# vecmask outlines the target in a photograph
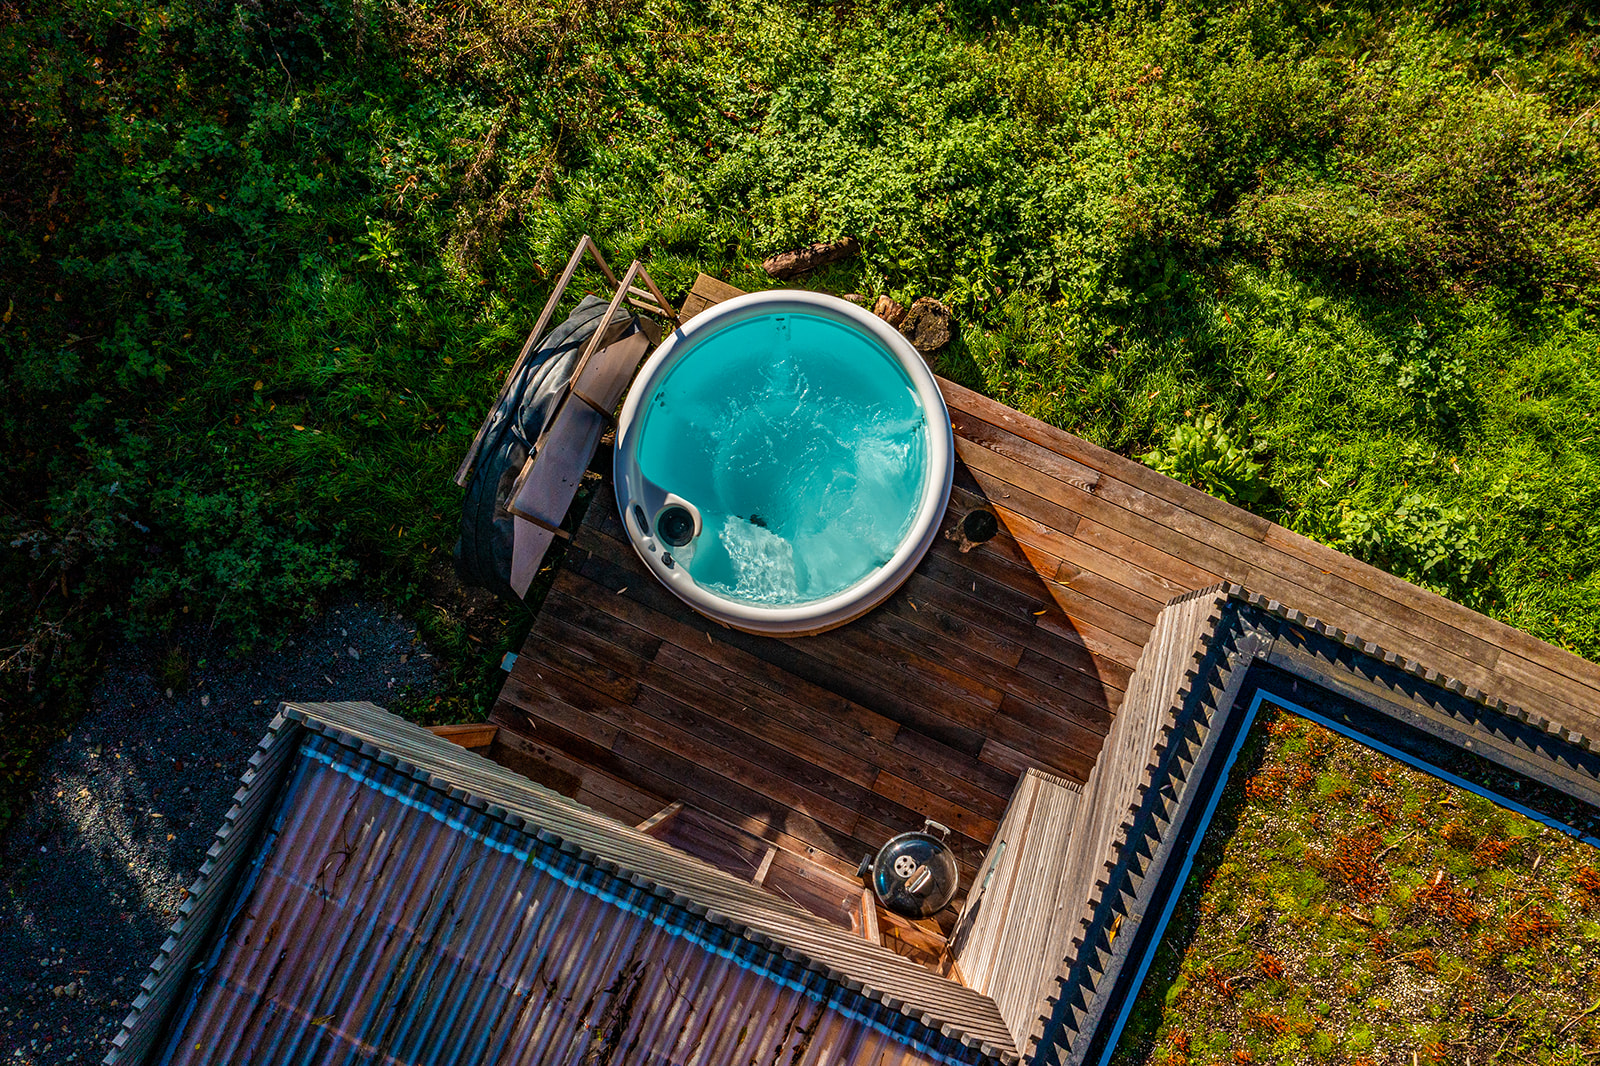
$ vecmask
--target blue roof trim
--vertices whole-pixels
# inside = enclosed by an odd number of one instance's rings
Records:
[[[947,1066],[964,1066],[991,1061],[978,1050],[841,985],[805,965],[711,923],[676,904],[544,842],[362,753],[317,733],[307,733],[283,794],[290,798],[302,784],[312,763],[321,765],[353,782],[431,819],[456,834],[527,865],[573,889],[585,893],[775,983]],[[185,997],[178,1017],[187,1016],[202,997],[215,988],[201,972]],[[427,980],[428,963],[419,959],[407,964],[407,973],[394,975],[401,984]],[[258,868],[279,838],[272,833],[255,859]],[[243,890],[233,903],[235,910],[246,901]],[[168,1037],[177,1040],[181,1024]],[[170,1043],[161,1061],[173,1054]]]
[[[679,906],[616,877],[430,789],[320,735],[308,736],[302,754],[437,820],[468,837],[522,861],[559,880],[746,968],[761,973],[782,985],[953,1066],[981,1060],[970,1049],[942,1035],[936,1043],[925,1037],[930,1031],[902,1013],[884,1007],[826,979],[823,975],[710,923]]]

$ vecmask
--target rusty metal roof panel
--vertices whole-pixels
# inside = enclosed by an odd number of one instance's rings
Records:
[[[1018,1058],[1010,1032],[991,998],[933,974],[897,954],[829,924],[763,890],[458,747],[369,704],[285,704],[283,715],[452,795],[502,821],[620,877],[758,945],[768,946],[823,976],[949,1035],[990,1057],[1009,1062]]]
[[[505,810],[461,789],[442,792],[437,778],[377,745],[308,729],[250,869],[242,876],[156,1062],[617,1063],[976,1063],[993,1060],[969,1040],[942,1033],[937,1004],[914,1018],[893,995],[870,998],[820,970],[802,953],[758,942],[731,924],[716,925],[664,896],[649,878],[625,879],[621,867],[557,839],[542,840]]]

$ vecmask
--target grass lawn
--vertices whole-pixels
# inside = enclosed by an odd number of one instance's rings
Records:
[[[27,785],[35,754],[79,714],[108,641],[170,642],[176,626],[201,623],[226,650],[273,644],[351,581],[382,591],[431,635],[453,678],[440,706],[404,710],[454,718],[483,712],[526,611],[469,632],[443,589],[460,497],[450,475],[567,253],[586,231],[617,261],[640,255],[674,300],[702,269],[748,289],[768,286],[761,258],[813,240],[857,236],[864,254],[806,281],[836,291],[943,298],[961,325],[940,369],[1006,403],[1158,466],[1588,657],[1600,651],[1600,16],[1584,3],[1181,2],[793,0],[8,0],[0,3],[0,387],[0,819]]]
[[[1528,1063],[1581,1066],[1600,1054],[1600,857],[1593,846],[1282,710],[1257,721],[1160,947],[1114,1061],[1169,1066],[1251,1063],[1451,1064]]]

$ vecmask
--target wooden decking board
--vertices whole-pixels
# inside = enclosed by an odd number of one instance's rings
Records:
[[[1036,574],[1029,582],[997,564],[993,551],[980,549],[963,556],[948,541],[936,541],[916,571],[957,590],[966,590],[986,604],[992,612],[1031,626],[1039,614],[1052,606],[1050,591]]]
[[[909,692],[898,684],[904,676],[886,668],[884,673],[869,674],[856,671],[857,661],[825,643],[777,642],[775,647],[767,638],[753,637],[707,622],[704,632],[709,642],[723,641],[768,659],[792,674],[829,689],[898,722],[917,726],[953,748],[974,753],[982,747],[983,731],[930,710],[922,699],[939,699],[932,687],[924,684]],[[635,560],[630,570],[627,561],[605,557],[612,550],[632,552],[630,546],[601,543],[582,564],[582,572],[603,586],[627,590],[619,593],[648,603],[657,610],[686,622],[695,616],[659,585]],[[963,718],[971,717],[965,708],[957,707]]]
[[[1084,564],[1087,560],[1064,559],[1061,553],[1025,540],[997,537],[996,551],[1004,550],[1014,565],[1025,566],[1034,572],[1051,575],[1052,584],[1064,587],[1114,614],[1120,625],[1131,625],[1130,639],[1142,639],[1142,631],[1151,625],[1165,602],[1156,600],[1139,589],[1104,575]]]
[[[692,747],[671,731],[651,733],[648,728],[634,731],[635,738],[646,738],[686,757],[693,757],[701,744],[709,745],[717,754],[697,756],[701,764],[755,786],[765,795],[795,806],[829,828],[876,846],[918,819],[915,811],[901,804],[893,792],[879,787],[880,772],[862,760],[856,760],[706,685],[700,685],[657,663],[640,669],[641,692],[632,709],[654,721],[695,735]],[[967,830],[970,819],[963,819],[952,845],[969,875],[981,856],[988,836],[976,836]],[[733,773],[717,759],[741,759],[759,770]],[[993,822],[979,818],[979,823],[992,834]]]
[[[1016,777],[1030,768],[1046,772],[1060,772],[1047,770],[1052,764],[1032,751],[1021,751],[991,736],[986,742],[984,748],[984,759],[988,764],[1006,769]]]
[[[954,382],[940,378],[939,385],[952,411],[952,419],[966,415],[1007,431],[1014,437],[1040,446],[1048,453],[1071,460],[1096,472],[1104,480],[1116,480],[1156,497],[1209,517],[1216,523],[1260,539],[1272,525],[1269,521],[1219,500],[1180,482],[1167,478],[1142,464],[1007,407],[1000,403]],[[1104,487],[1097,485],[1094,491],[1104,493]]]
[[[941,767],[897,746],[893,742],[851,735],[822,722],[809,709],[769,693],[772,698],[766,705],[773,717],[780,715],[794,727],[809,726],[815,731],[815,739],[834,749],[821,755],[825,765],[835,765],[834,760],[841,760],[846,773],[854,764],[867,763],[873,767],[865,782],[869,787],[877,788],[883,777],[899,775],[916,780],[977,817],[996,818],[1004,805],[1004,794],[974,785],[955,771]],[[682,670],[703,677],[708,684],[745,695],[758,686],[742,687],[743,679],[706,660],[697,658],[682,649],[670,646],[663,649],[663,668]],[[972,765],[960,767],[960,772],[971,773]],[[1009,786],[1009,777],[1002,777],[1003,786]]]
[[[1332,600],[1338,608],[1323,613],[1347,617],[1343,625],[1391,647],[1408,641],[1408,636],[1421,636],[1438,650],[1430,656],[1427,648],[1410,656],[1434,662],[1463,680],[1489,690],[1499,684],[1517,702],[1537,704],[1552,696],[1577,706],[1600,701],[1600,667],[1522,633],[1270,523],[1267,533],[1257,538],[1252,524],[1236,520],[1232,531],[1214,520],[1219,514],[1235,519],[1240,510],[1182,486],[1167,492],[1165,499],[1174,509],[1162,509],[1145,490],[1108,475],[1094,494],[1169,524],[1188,535],[1202,537],[1208,546],[1231,552],[1231,564],[1215,567],[1219,575],[1290,603],[1309,603],[1321,598]],[[984,445],[1004,437],[985,422]],[[1536,659],[1506,651],[1532,649]],[[1026,449],[1011,447],[1008,454],[1027,456]],[[1263,555],[1263,546],[1269,549],[1265,562],[1249,561]],[[1148,483],[1149,472],[1140,467],[1139,479]],[[1192,512],[1182,504],[1203,508],[1207,513]],[[1386,623],[1392,617],[1406,627]]]
[[[878,769],[758,711],[759,702],[736,699],[710,685],[701,685],[670,665],[637,661],[630,666],[640,685],[633,703],[632,733],[679,755],[694,759],[728,777],[756,783],[764,794],[797,807],[830,828],[870,842],[880,842],[917,819],[915,812],[866,793],[877,777]],[[629,653],[577,627],[545,615],[534,635],[541,638],[537,649],[525,653],[530,668],[559,676],[587,657],[605,661],[607,670],[626,663]],[[981,854],[986,837],[954,842],[962,862],[972,865]],[[562,661],[558,666],[542,656],[559,647]],[[607,718],[599,721],[601,731],[614,724]],[[742,760],[756,771],[730,760]]]
[[[929,608],[947,615],[952,626],[963,625],[1020,644],[1024,649],[1019,661],[1030,652],[1052,660],[1061,666],[1082,674],[1092,685],[1097,683],[1120,692],[1134,666],[1111,658],[1106,650],[1120,650],[1124,643],[1110,642],[1071,630],[1056,635],[1040,624],[1040,616],[1030,615],[1026,620],[1011,617],[989,607],[975,588],[971,590],[958,576],[943,583],[920,571],[913,574],[903,587],[906,609],[919,615]],[[1108,699],[1106,705],[1111,706],[1116,701]],[[901,602],[898,596],[891,603]]]
[[[1105,583],[1126,588],[1122,595],[1137,595],[1146,601],[1163,603],[1196,587],[1206,587],[1196,581],[1219,581],[1211,571],[1155,549],[1125,533],[1085,519],[1076,522],[1077,530],[1068,537],[1050,524],[1063,508],[1020,488],[979,473],[994,497],[1000,487],[1007,493],[992,506],[1001,527],[1022,552],[1025,548],[1054,559],[1047,577],[1058,580],[1062,562],[1075,570],[1097,576]],[[1136,616],[1147,615],[1149,608],[1143,609],[1123,612]],[[1122,603],[1110,602],[1111,607],[1122,607]]]
[[[925,653],[884,639],[869,625],[851,627],[816,641],[824,660],[841,669],[849,669],[864,658],[875,659],[888,665],[890,681],[896,688],[924,699],[949,719],[982,731],[1005,693],[977,678],[966,676]]]
[[[671,661],[666,661],[641,662],[636,666],[641,685],[672,702],[712,716],[723,725],[749,734],[754,757],[772,759],[770,765],[781,770],[790,758],[799,757],[797,767],[782,771],[794,781],[828,794],[836,777],[864,788],[870,787],[877,769],[870,761],[847,753],[769,713],[773,704],[753,698],[750,692],[729,691],[726,687],[697,683],[696,678],[706,678],[707,670],[691,674],[680,671]],[[574,627],[550,627],[544,631],[550,639],[563,640],[565,635],[582,633]],[[682,713],[669,706],[664,709],[676,719]],[[828,767],[826,774],[815,772],[816,766]],[[776,747],[776,753],[766,751],[769,746]],[[860,798],[850,793],[849,799]]]
[[[624,595],[590,599],[598,586],[573,570],[567,570],[557,577],[550,603],[552,608],[577,625],[590,624],[589,620],[603,614],[643,630],[647,628],[663,635],[662,651],[690,655],[703,662],[714,663],[728,673],[805,704],[812,712],[823,712],[823,721],[871,739],[892,740],[900,725],[827,690],[814,685],[726,642],[701,640],[704,632]]]
[[[612,747],[602,749],[533,712],[534,725],[516,713],[526,710],[512,699],[502,699],[491,714],[491,720],[513,732],[520,730],[609,775],[656,796],[674,796],[791,850],[828,864],[839,872],[853,872],[866,843],[828,829],[815,819],[740,782],[733,781],[666,750],[638,742],[631,736],[623,737]]]
[[[893,698],[896,708],[890,716],[940,730],[946,722],[979,737],[1004,693],[973,678],[949,670],[943,665],[906,647],[889,648],[869,621],[866,625],[846,627],[813,640],[768,649],[766,654],[788,656],[792,650],[801,651],[820,661],[820,667],[790,666],[798,673],[852,671],[863,656],[880,664],[888,676],[879,678],[879,688],[889,688],[875,699]],[[581,545],[614,562],[637,569],[641,578],[655,584],[634,559],[632,546],[618,539],[623,534],[610,501],[606,500],[607,513],[597,519],[594,530],[599,536],[580,539]],[[721,629],[725,639],[741,646],[761,639]],[[678,604],[674,610],[684,616],[692,616],[688,608]],[[869,706],[879,706],[871,698],[858,700]]]
[[[671,751],[727,779],[745,783],[776,804],[800,812],[822,827],[831,841],[855,840],[875,848],[916,817],[914,812],[858,786],[848,786],[840,780],[820,781],[813,775],[802,781],[804,756],[798,753],[774,755],[778,745],[753,741],[751,736],[724,724],[710,725],[700,718],[696,738],[700,744],[674,743],[672,730],[642,730],[629,738]],[[643,697],[634,709],[659,721],[683,721],[693,716],[687,707],[653,693]],[[973,839],[951,841],[961,863],[973,868],[982,856],[983,842]],[[706,754],[704,747],[716,747],[716,754]]]
[[[919,812],[974,840],[987,841],[992,838],[1002,812],[998,811],[987,817],[971,810],[957,802],[889,772],[878,773],[872,790],[906,808]]]
[[[865,791],[820,766],[806,780],[804,758],[763,743],[720,721],[703,709],[692,708],[652,690],[643,690],[631,706],[629,739],[679,756],[732,781],[744,782],[779,803],[796,810],[842,834],[851,836],[860,817],[859,805]]]
[[[988,739],[1006,744],[1025,752],[1034,760],[1030,765],[1055,767],[1056,771],[1076,780],[1085,777],[1092,768],[1095,756],[1085,752],[1079,747],[1058,739],[1057,735],[1042,730],[1054,727],[1054,722],[1028,719],[1021,709],[1007,707],[1007,714],[996,717]],[[987,759],[990,753],[987,744],[983,757]]]
[[[1144,543],[1123,531],[1086,518],[1080,522],[1073,538],[1105,554],[1119,556],[1134,566],[1155,576],[1159,582],[1179,585],[1185,589],[1206,587],[1221,581],[1221,575],[1196,564],[1193,559],[1178,557]],[[1035,516],[1018,511],[1032,521]]]
[[[546,603],[561,604],[560,609],[541,615],[538,624],[581,629],[589,632],[639,659],[653,660],[668,643],[665,639],[640,627],[614,612],[594,609],[588,604],[562,592],[553,590]],[[573,575],[570,570],[562,575],[563,579]]]
[[[681,784],[661,774],[653,767],[635,765],[620,757],[609,747],[601,748],[534,713],[525,710],[508,699],[500,701],[491,712],[490,720],[503,727],[503,743],[520,744],[518,750],[560,769],[581,766],[586,772],[580,776],[579,795],[586,789],[640,817],[656,809],[664,801],[661,792],[676,796],[681,790]],[[615,794],[605,778],[622,783],[642,797],[649,796],[649,802]]]
[[[759,788],[748,787],[695,763],[631,737],[626,739],[620,754],[624,762],[630,762],[644,772],[652,772],[671,783],[667,787],[686,802],[728,820],[791,851],[817,858],[826,855],[831,867],[842,872],[852,872],[856,865],[847,859],[871,847],[866,842],[827,826],[805,813],[769,796]]]
[[[668,632],[691,633],[682,644],[663,643],[657,661],[675,665],[693,676],[709,676],[725,687],[735,687],[753,701],[761,698],[750,689],[763,688],[775,698],[801,709],[805,721],[822,735],[836,738],[848,750],[852,742],[879,746],[892,742],[900,724],[810,684],[723,642],[697,640],[699,633],[624,596],[613,596],[606,605],[614,616],[636,626],[648,625]],[[558,611],[578,602],[570,596],[561,593],[555,602]],[[586,590],[581,585],[567,587],[578,596]],[[575,613],[568,617],[581,625],[585,616]]]
[[[870,619],[816,639],[798,643],[830,666],[845,670],[862,661],[875,661],[888,670],[900,692],[920,693],[923,700],[937,701],[937,712],[944,720],[968,727],[975,733],[988,731],[994,710],[1005,700],[1014,708],[1013,718],[1033,723],[1050,722],[1056,743],[1052,750],[1076,749],[1065,765],[1079,768],[1091,761],[1110,714],[1093,700],[1105,690],[1077,695],[1070,688],[1082,688],[1080,675],[1053,666],[1030,673],[986,671],[969,676],[951,667],[944,647],[916,648],[905,642],[896,648],[889,622]],[[767,643],[747,635],[723,632],[721,641]],[[603,545],[607,554],[618,558],[632,549],[617,542]],[[598,549],[602,544],[585,538],[579,542]],[[677,608],[683,617],[692,617],[683,606]],[[918,713],[901,708],[897,714]],[[608,518],[596,524],[609,524]]]
[[[502,688],[501,699],[546,724],[563,730],[597,750],[612,750],[622,727],[617,722],[627,723],[625,717],[618,718],[618,712],[623,705],[574,681],[557,669],[538,663],[530,656],[519,656],[518,665],[526,668],[530,679],[525,683],[513,675]],[[603,721],[595,712],[610,713],[614,721]]]
[[[945,611],[930,597],[924,596],[917,607],[912,607],[902,599],[892,599],[885,604],[882,614],[925,632],[951,639],[972,654],[980,656],[1002,667],[1015,668],[1026,649],[1020,642],[963,621]]]
[[[687,852],[740,879],[754,882],[765,858],[773,850],[763,839],[694,808],[675,803],[652,817],[650,822],[638,827],[653,837]]]
[[[949,384],[946,399],[955,393],[987,427],[981,442],[1002,439],[992,431],[1001,427],[1035,445],[1033,452],[1011,445],[1005,450],[1025,459],[1054,453],[1056,448],[1100,467],[1107,475],[1094,494],[1174,527],[1203,543],[1227,548],[1238,562],[1253,562],[1260,573],[1310,579],[1314,573],[1337,577],[1340,581],[1301,585],[1302,589],[1377,619],[1392,611],[1438,647],[1490,669],[1507,653],[1523,661],[1505,663],[1511,675],[1521,680],[1525,699],[1556,698],[1579,705],[1600,700],[1600,666],[1354,559],[1181,484],[1160,477],[1147,468],[1050,427],[1032,422],[978,395]],[[1229,529],[1256,543],[1256,548],[1225,536]],[[1217,575],[1241,582],[1235,569]],[[1151,501],[1164,501],[1174,507],[1167,511]],[[1409,657],[1426,659],[1425,653],[1414,653]]]
[[[1056,481],[1053,491],[1075,509],[1106,524],[1116,523],[1142,540],[1174,555],[1187,550],[1194,559],[1225,578],[1289,603],[1334,600],[1350,626],[1382,644],[1413,643],[1418,636],[1430,642],[1419,657],[1436,662],[1440,668],[1464,679],[1489,678],[1501,649],[1423,614],[1408,605],[1342,579],[1274,549],[1259,541],[1141,492],[1127,497],[1143,511],[1160,515],[1159,519],[1121,508],[1098,496],[1110,490],[1115,480],[1107,478],[1093,495]],[[975,443],[957,447],[969,468],[980,469],[1036,493],[1052,491],[1042,474]]]
[[[807,733],[766,714],[762,705],[742,700],[678,675],[669,667],[652,664],[644,670],[644,683],[670,705],[663,709],[688,725],[707,717],[726,728],[719,733],[708,733],[706,739],[724,742],[730,750],[738,750],[799,785],[845,805],[860,801],[862,791],[871,788],[878,769],[866,760],[849,755]],[[842,787],[841,781],[857,787]]]
[[[1075,685],[1083,675],[1058,668],[1051,682],[1016,670],[1022,655],[1010,664],[996,661],[978,651],[970,650],[954,637],[918,627],[913,621],[885,612],[877,619],[876,631],[909,650],[934,655],[944,667],[984,681],[1005,696],[1014,696],[1038,708],[1089,730],[1097,737],[1103,734],[1109,718],[1102,705],[1096,705],[1092,698],[1072,692],[1066,685]]]
[[[1164,606],[1167,602],[1189,590],[1195,579],[1215,578],[1197,569],[1185,582],[1180,582],[1143,568],[1126,557],[1100,548],[1084,535],[1084,523],[1080,523],[1076,536],[1066,536],[1016,511],[997,507],[996,513],[1003,528],[1019,544],[1034,548],[1085,571],[1091,572],[1144,598]]]
[[[1417,599],[1424,609],[1437,612],[1451,624],[1460,625],[1498,644],[1512,654],[1501,658],[1514,669],[1538,680],[1532,687],[1575,701],[1600,702],[1600,666],[1495,619],[1480,615],[1427,590],[1416,589]],[[1267,538],[1267,543],[1320,565],[1352,582],[1392,582],[1396,579],[1360,561],[1333,551],[1283,527],[1274,526]],[[1522,662],[1510,664],[1512,656]]]
[[[679,318],[681,322],[686,322],[695,315],[718,302],[743,294],[742,290],[717,279],[702,274],[699,278],[679,309]]]
[[[542,679],[542,674],[553,668],[561,671],[589,690],[610,699],[597,701],[596,706],[598,711],[609,711],[612,707],[631,704],[637,696],[638,682],[625,671],[628,665],[624,662],[618,662],[619,669],[580,653],[578,649],[554,643],[542,647],[537,658],[520,656],[513,670],[513,677],[527,684],[530,670]],[[621,725],[626,723],[626,716],[614,716]],[[536,663],[543,665],[543,671],[536,671]]]
[[[1129,535],[1132,542],[1143,547],[1147,554],[1152,548],[1175,559],[1185,559],[1213,572],[1226,572],[1237,560],[1211,541],[1239,535],[1216,527],[1204,530],[1206,539],[1198,539],[1176,525],[1177,516],[1188,514],[1177,507],[1146,497],[1150,509],[1163,513],[1156,517],[1124,508],[1095,493],[1088,493],[1053,478],[977,443],[958,438],[956,451],[981,486],[992,495],[997,488],[1004,500],[1012,498],[1013,490],[1021,490],[1042,513],[1040,519],[1054,525],[1053,515],[1062,512],[1078,517],[1087,517]],[[1101,486],[1102,492],[1110,484],[1109,480]]]
[[[530,762],[553,768],[577,781],[577,788],[572,790],[572,798],[628,824],[633,824],[661,806],[664,801],[631,783],[600,770],[591,764],[577,760],[559,747],[531,739],[514,730],[503,730],[491,757],[539,781],[537,774],[527,774],[522,763],[507,757],[501,749],[508,748]]]
[[[1535,707],[1539,704],[1527,695],[1533,693],[1548,694],[1576,705],[1594,708],[1600,719],[1600,693],[1578,679],[1555,673],[1538,663],[1517,655],[1503,655],[1497,663],[1496,675],[1510,681],[1526,695],[1517,702],[1529,707]]]
[[[864,850],[930,816],[951,826],[966,874],[993,837],[1017,778],[1029,768],[1080,782],[1089,777],[1159,611],[1174,596],[1224,580],[1237,582],[1567,726],[1600,733],[1600,666],[1576,658],[961,387],[941,380],[956,432],[959,459],[949,512],[932,549],[897,594],[864,618],[823,636],[782,641],[729,631],[693,612],[652,577],[633,553],[609,490],[596,495],[492,717],[507,744],[546,761],[604,809],[625,814],[677,799],[848,876]],[[977,506],[994,510],[1002,529],[994,539],[963,554],[946,534]],[[686,317],[738,292],[703,279],[683,308]]]
[[[1074,585],[1057,580],[1060,560],[1051,557],[1048,561],[1048,571],[1051,575],[1048,589],[1053,605],[1077,628],[1094,629],[1127,642],[1132,647],[1139,647],[1144,633],[1150,624],[1143,619],[1126,613]]]
[[[887,632],[897,623],[903,640],[895,633],[889,633],[891,639],[906,646],[908,656],[914,643],[919,652],[937,658],[946,672],[960,671],[987,682],[999,696],[996,706],[1005,701],[1020,702],[1062,722],[1069,731],[1083,730],[1091,752],[1098,749],[1098,737],[1104,733],[1110,715],[1098,698],[1105,689],[1091,691],[1078,672],[1059,667],[1037,671],[1042,677],[1017,669],[1028,651],[1009,667],[974,652],[963,650],[954,638],[918,629],[898,618],[891,618],[881,628]]]
[[[1063,585],[1057,578],[1063,561],[1060,557],[1022,545],[1003,529],[979,549],[951,561],[989,579],[994,585],[1011,589],[1038,604],[1029,608],[1030,616],[1054,603],[1068,613],[1135,641],[1142,640],[1157,612],[1145,599],[1121,587],[1108,596],[1103,590]],[[1068,605],[1062,602],[1063,593],[1069,596]]]
[[[849,736],[817,728],[801,706],[674,646],[665,646],[660,658],[648,669],[646,682],[670,695],[699,706],[713,707],[722,702],[761,714],[759,728],[767,736],[793,750],[806,753],[836,773],[864,787],[871,788],[879,770],[874,757],[883,744],[851,744]]]

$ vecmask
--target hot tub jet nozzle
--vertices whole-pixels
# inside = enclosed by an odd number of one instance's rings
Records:
[[[656,533],[663,542],[673,548],[681,548],[700,535],[703,530],[701,515],[694,505],[678,496],[668,493],[661,508],[657,511],[654,523]]]

